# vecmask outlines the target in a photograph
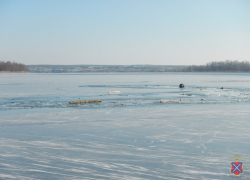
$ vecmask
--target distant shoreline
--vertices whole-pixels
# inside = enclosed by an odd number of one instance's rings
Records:
[[[116,73],[139,73],[137,74],[144,73],[177,73],[210,73],[236,73],[234,74],[241,73],[250,73],[250,72],[238,71],[207,71],[203,71],[197,72],[199,71],[194,72],[186,71],[163,71],[165,72],[160,71],[156,71],[152,72],[148,71],[125,71],[121,72],[117,71],[102,71],[84,72],[37,72],[19,71],[0,71],[0,74],[14,74],[16,73],[21,74],[25,73],[34,74],[90,74],[105,73],[109,74]]]
[[[30,73],[27,71],[0,71],[0,74],[4,74],[15,73]]]
[[[26,65],[28,72],[33,73],[172,73],[176,72],[181,73],[250,73],[250,62],[246,61],[241,62],[237,61],[225,60],[227,61],[215,62],[211,62],[204,65],[193,65],[189,66],[185,65]]]

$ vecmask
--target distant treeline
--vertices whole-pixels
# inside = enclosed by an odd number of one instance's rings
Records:
[[[199,66],[195,65],[189,66],[185,68],[179,69],[179,71],[186,72],[249,72],[250,70],[250,64],[248,61],[244,61],[240,62],[236,60],[235,61],[229,60],[225,60],[227,61],[214,62],[210,62],[205,65],[201,65]]]
[[[20,63],[13,62],[7,61],[8,62],[0,61],[0,71],[8,71],[12,72],[19,71],[27,71],[27,69],[25,65]]]

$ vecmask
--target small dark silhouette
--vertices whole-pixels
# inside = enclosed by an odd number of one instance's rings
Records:
[[[179,87],[180,88],[184,88],[186,86],[184,84],[180,84]]]

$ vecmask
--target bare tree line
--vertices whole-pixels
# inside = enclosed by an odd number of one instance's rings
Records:
[[[13,72],[18,71],[27,71],[27,69],[25,65],[20,63],[13,62],[7,61],[8,62],[0,61],[0,71],[9,71]]]
[[[227,61],[214,62],[210,62],[205,65],[201,65],[197,66],[198,65],[192,65],[184,68],[176,69],[171,69],[163,71],[161,69],[161,72],[250,72],[250,62],[248,61],[241,61],[241,62],[237,60],[234,61],[230,60],[225,60]],[[8,62],[0,61],[0,71],[8,71],[12,72],[19,71],[27,71],[27,69],[25,65],[20,63],[13,62],[7,61]],[[159,72],[159,70],[155,70],[155,72]]]
[[[210,62],[205,65],[201,65],[199,66],[195,65],[189,66],[185,68],[179,70],[179,71],[184,72],[224,72],[249,72],[250,70],[250,63],[247,61],[243,61],[239,62],[238,60],[233,61],[231,60],[225,60],[227,61],[214,62]]]

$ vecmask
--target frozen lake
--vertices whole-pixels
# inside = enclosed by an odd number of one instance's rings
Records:
[[[250,179],[250,132],[249,114],[250,104],[250,74],[208,73],[129,73],[110,74],[0,74],[0,179],[113,179],[224,179],[234,179],[230,176],[231,160],[237,153],[243,160],[244,168],[243,179]],[[68,101],[88,100],[90,99],[102,99],[101,103],[70,105]],[[161,100],[176,100],[183,99],[183,101],[172,103],[160,103]],[[187,87],[183,89],[177,88],[180,83],[184,83]],[[111,91],[121,91],[117,94],[107,94]]]

